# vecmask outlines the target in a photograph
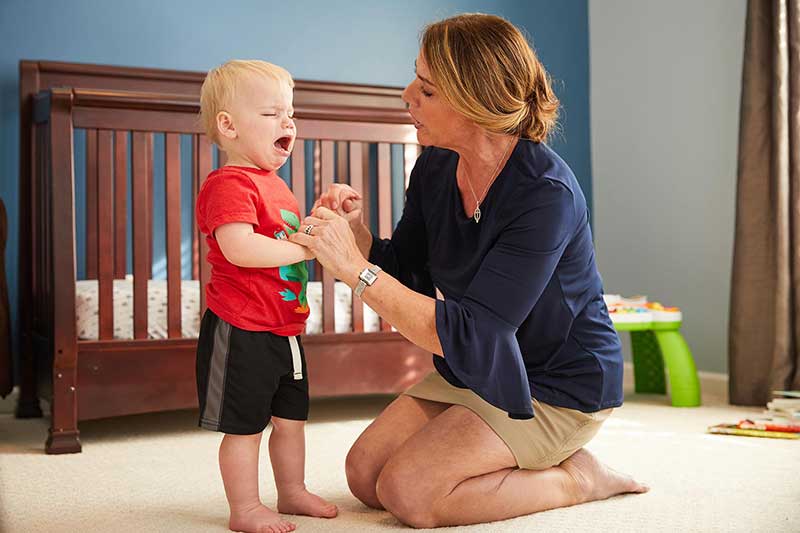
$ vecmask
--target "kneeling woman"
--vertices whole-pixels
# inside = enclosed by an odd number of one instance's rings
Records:
[[[645,492],[647,487],[602,465],[584,448],[622,399],[622,356],[619,340],[609,318],[595,261],[586,202],[571,168],[544,142],[556,122],[558,104],[545,71],[519,30],[499,17],[475,14],[458,16],[432,24],[424,31],[414,79],[403,94],[418,131],[419,142],[426,147],[411,173],[403,215],[390,239],[378,240],[362,224],[360,194],[344,185],[331,186],[293,240],[310,248],[324,267],[351,286],[375,310],[409,340],[434,354],[435,371],[396,400],[358,437],[346,460],[347,479],[354,495],[370,507],[383,508],[413,527],[449,526],[498,520],[633,492]],[[435,287],[445,296],[436,300]]]

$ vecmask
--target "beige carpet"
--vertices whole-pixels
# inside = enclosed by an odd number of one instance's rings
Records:
[[[625,405],[611,417],[589,448],[612,467],[632,474],[653,486],[650,494],[627,496],[459,530],[471,532],[544,531],[665,532],[685,531],[800,532],[800,442],[710,435],[703,433],[708,424],[735,420],[757,410],[734,408],[707,394],[702,409],[671,408],[662,397],[628,396]],[[215,458],[220,436],[195,428],[196,413],[189,411],[138,416],[82,423],[83,454],[46,457],[41,451],[47,428],[46,420],[15,420],[10,414],[0,414],[0,530],[7,532],[188,532],[226,531],[226,504]],[[313,402],[308,431],[308,486],[340,506],[341,514],[334,521],[296,517],[300,532],[409,531],[390,515],[365,508],[349,494],[342,467],[349,445],[390,399],[378,398]],[[275,497],[265,445],[262,449],[262,498],[273,506]]]

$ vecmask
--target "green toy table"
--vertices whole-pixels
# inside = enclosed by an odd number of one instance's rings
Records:
[[[665,368],[670,382],[671,405],[678,407],[692,407],[701,405],[701,391],[695,363],[690,350],[679,330],[682,322],[614,322],[617,331],[630,331],[632,344],[635,387],[635,392],[666,394]]]

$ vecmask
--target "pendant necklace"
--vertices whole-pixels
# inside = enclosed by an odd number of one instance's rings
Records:
[[[503,154],[499,160],[493,172],[492,177],[486,186],[481,196],[482,200],[493,182],[497,177],[500,165],[506,157],[515,137],[512,137],[509,142]],[[479,223],[482,215],[480,208],[480,201],[475,193],[474,189],[469,178],[466,179],[476,203],[476,206],[472,217],[476,223]]]

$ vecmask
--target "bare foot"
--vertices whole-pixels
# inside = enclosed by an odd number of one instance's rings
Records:
[[[560,467],[566,470],[575,483],[574,492],[578,503],[600,500],[624,493],[644,493],[649,491],[649,487],[636,481],[629,476],[616,471],[599,462],[595,456],[585,449],[581,448],[570,457],[561,463]]]
[[[279,494],[277,508],[281,513],[299,515],[304,515],[323,518],[335,518],[338,514],[338,509],[335,505],[328,502],[322,498],[303,489],[304,490],[285,494]]]
[[[255,533],[286,533],[296,530],[296,525],[281,518],[279,514],[271,510],[263,505],[259,504],[251,509],[232,511],[229,523],[229,529],[236,532]]]

